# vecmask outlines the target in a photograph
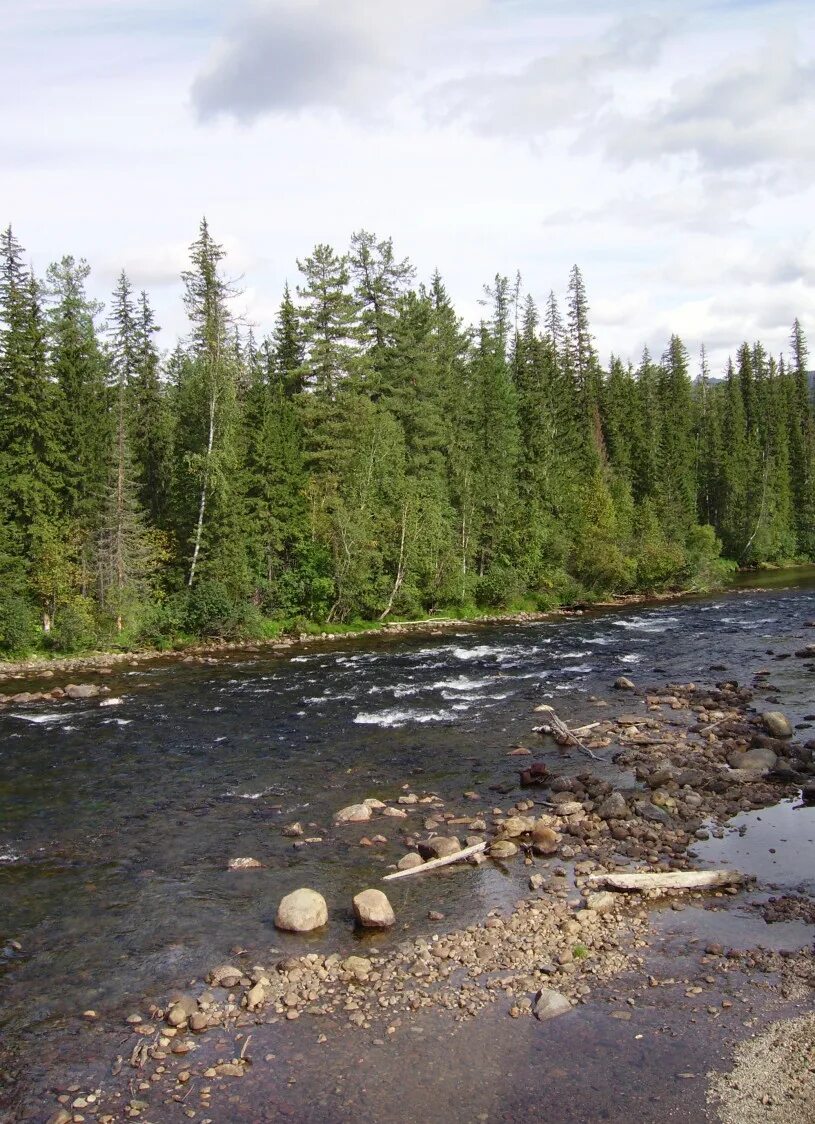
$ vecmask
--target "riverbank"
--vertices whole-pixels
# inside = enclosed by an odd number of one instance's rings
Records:
[[[561,749],[581,759],[580,771],[553,769],[528,750],[506,749],[516,761],[522,795],[512,801],[471,792],[446,803],[432,792],[410,791],[390,803],[373,798],[352,819],[338,814],[334,831],[363,844],[380,827],[398,826],[405,855],[445,853],[482,839],[493,864],[524,864],[532,893],[508,911],[497,910],[467,929],[437,929],[384,951],[364,942],[353,956],[314,950],[270,960],[261,948],[234,947],[229,961],[212,966],[202,979],[122,1013],[118,1045],[104,1077],[57,1085],[53,1124],[89,1117],[105,1124],[134,1119],[224,1121],[269,1118],[258,1114],[265,1081],[280,1077],[276,1054],[293,1024],[308,1024],[308,1062],[290,1082],[308,1081],[336,1040],[351,1051],[346,1032],[363,1033],[366,1051],[411,1033],[417,1021],[436,1011],[458,1022],[478,1019],[495,1006],[509,1019],[571,1020],[580,1009],[611,1002],[610,1017],[626,1030],[655,988],[676,988],[673,958],[663,963],[659,979],[648,967],[660,935],[648,911],[676,913],[719,911],[764,889],[732,886],[704,893],[662,889],[637,896],[603,888],[605,877],[635,868],[658,875],[697,868],[703,844],[735,814],[770,808],[780,799],[814,799],[815,741],[800,742],[782,714],[755,706],[755,692],[773,691],[765,674],[757,674],[753,686],[681,684],[624,692],[628,713],[603,714],[609,703],[597,699],[598,719],[569,735],[553,730]],[[686,934],[683,956],[699,960],[671,1010],[685,1022],[725,1020],[738,1002],[753,1002],[768,978],[784,1000],[807,1007],[815,982],[812,948],[785,952],[706,940],[700,960],[694,936]],[[763,906],[766,923],[812,923],[815,898],[802,894],[775,898]],[[77,1033],[97,1042],[116,1033],[102,1012],[77,1013]],[[585,762],[587,751],[612,760],[635,781],[612,785],[601,766]],[[440,881],[482,877],[462,864],[415,876]],[[793,1103],[807,1103],[808,1077],[797,1074]],[[407,1120],[403,1107],[380,1110],[376,1120]],[[299,1101],[295,1119],[342,1119],[340,1115],[310,1116]],[[765,1001],[762,1018],[777,1008]],[[551,709],[543,707],[543,721],[551,723]],[[704,1076],[681,1072],[683,1081]],[[251,868],[233,875],[251,879]]]
[[[185,645],[177,649],[138,649],[119,651],[97,651],[68,656],[33,656],[16,660],[0,661],[0,680],[48,679],[55,675],[82,673],[108,673],[115,668],[130,665],[135,666],[157,662],[169,663],[203,662],[233,655],[237,652],[282,655],[305,646],[375,637],[398,638],[425,632],[429,635],[462,629],[504,624],[542,622],[580,616],[589,611],[660,604],[699,595],[698,591],[683,590],[675,592],[625,595],[538,612],[522,611],[457,618],[427,618],[348,626],[338,631],[303,632],[261,640],[214,640]],[[0,693],[0,707],[4,700]]]
[[[0,660],[0,681],[50,678],[51,674],[104,673],[121,666],[146,664],[160,661],[169,663],[223,658],[236,652],[283,654],[303,646],[373,637],[394,638],[425,632],[429,634],[505,623],[542,622],[581,616],[587,612],[665,603],[710,594],[715,590],[682,589],[677,591],[628,594],[565,605],[544,611],[527,611],[488,613],[459,618],[430,618],[364,623],[328,630],[312,624],[310,630],[253,640],[214,640],[185,644],[178,648],[156,648],[98,651],[63,656],[42,654],[11,660]],[[756,591],[768,586],[777,589],[786,583],[795,584],[807,578],[815,585],[815,566],[809,564],[738,572],[729,585],[720,587],[719,591]]]

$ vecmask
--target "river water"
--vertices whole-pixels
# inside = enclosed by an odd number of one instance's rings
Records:
[[[535,623],[508,623],[407,638],[370,637],[304,648],[294,655],[232,654],[215,665],[161,664],[125,667],[103,680],[112,691],[104,700],[4,710],[0,719],[0,944],[16,939],[23,949],[0,960],[0,1031],[48,1030],[90,1007],[107,1012],[200,974],[238,944],[268,955],[269,947],[300,953],[308,939],[275,933],[272,923],[279,897],[299,885],[318,888],[329,901],[331,924],[309,947],[324,950],[347,947],[354,941],[349,909],[352,894],[379,881],[386,865],[401,856],[403,820],[332,828],[334,811],[371,795],[393,800],[405,791],[438,793],[452,808],[468,804],[462,793],[477,790],[486,809],[502,799],[489,786],[514,783],[520,761],[506,754],[517,741],[537,749],[533,707],[547,701],[573,724],[598,716],[591,697],[605,696],[620,710],[626,703],[610,685],[622,673],[642,684],[732,678],[747,682],[760,666],[770,667],[787,712],[798,723],[815,705],[811,673],[799,659],[774,662],[771,652],[787,652],[815,636],[803,623],[815,617],[815,569],[772,575],[772,589],[743,587],[715,597],[598,611]],[[524,878],[522,865],[506,873],[489,863],[477,877],[444,878],[444,901],[434,879],[409,879],[388,890],[401,926],[376,941],[388,943],[421,926],[429,909],[442,909],[451,928],[516,899]],[[280,829],[296,819],[318,842],[297,847]],[[226,863],[235,856],[255,856],[265,864],[261,871],[229,872]],[[359,838],[382,831],[389,843],[361,848]],[[569,756],[555,749],[550,755],[568,768]]]

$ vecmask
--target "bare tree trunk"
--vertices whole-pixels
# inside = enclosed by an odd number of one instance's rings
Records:
[[[216,394],[213,387],[210,399],[209,422],[208,441],[199,507],[198,517],[196,525],[193,554],[187,586],[192,587],[201,546],[208,489],[210,461],[214,444]]]
[[[390,613],[396,596],[404,580],[405,572],[405,549],[406,529],[409,506],[409,502],[406,502],[403,509],[401,527],[401,534],[399,555],[396,578],[386,607],[380,616],[379,621],[384,620]]]

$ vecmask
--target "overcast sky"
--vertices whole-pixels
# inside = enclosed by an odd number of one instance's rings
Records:
[[[94,295],[105,297],[121,267],[152,294],[168,344],[184,328],[178,276],[202,214],[229,251],[230,273],[243,276],[242,306],[261,331],[270,328],[285,279],[299,280],[295,261],[321,240],[343,249],[357,228],[390,236],[426,279],[437,266],[463,315],[477,318],[482,285],[497,273],[522,273],[525,289],[542,303],[551,287],[560,295],[575,261],[584,271],[599,349],[636,360],[644,344],[660,355],[672,330],[680,333],[694,356],[704,340],[716,365],[743,339],[761,338],[775,353],[785,349],[792,317],[798,315],[815,343],[815,4],[800,0],[370,0],[0,0],[4,76],[0,96],[0,226],[10,221],[38,271],[66,252],[90,260]]]

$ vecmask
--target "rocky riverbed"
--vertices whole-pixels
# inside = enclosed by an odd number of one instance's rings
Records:
[[[753,709],[753,690],[730,680],[713,685],[673,684],[638,691],[622,681],[631,711],[605,719],[606,700],[595,700],[599,718],[573,731],[553,721],[550,706],[534,736],[581,749],[588,763],[571,776],[536,762],[534,751],[506,750],[518,758],[522,796],[513,803],[486,803],[476,791],[462,793],[460,806],[448,807],[436,794],[410,791],[391,803],[372,797],[337,812],[342,830],[368,833],[357,841],[368,845],[375,824],[398,824],[405,852],[416,860],[394,864],[420,878],[479,878],[463,866],[421,872],[423,863],[484,841],[489,861],[527,865],[531,893],[508,912],[492,911],[481,924],[419,936],[388,950],[365,949],[355,955],[315,952],[269,960],[237,946],[227,962],[212,966],[200,983],[153,999],[124,1015],[122,1044],[103,1083],[58,1091],[50,1124],[93,1118],[104,1124],[123,1119],[161,1120],[169,1109],[179,1105],[187,1119],[222,1120],[221,1089],[249,1074],[258,1059],[247,1047],[258,1029],[307,1020],[314,1028],[317,1046],[327,1043],[341,1024],[384,1039],[403,1031],[419,1013],[434,1009],[468,1021],[498,1001],[511,1020],[533,1015],[545,1022],[590,1002],[611,979],[645,973],[645,950],[652,939],[647,911],[658,901],[680,911],[740,894],[735,885],[703,895],[671,890],[632,895],[597,890],[603,873],[683,871],[694,865],[690,849],[736,813],[766,808],[786,796],[813,800],[814,742],[799,742],[782,711]],[[785,956],[763,950],[741,952],[712,942],[705,947],[708,987],[734,967],[780,976],[788,993],[810,998],[815,978],[811,949]],[[812,920],[812,900],[804,894],[770,899],[761,908],[766,921]],[[590,755],[613,747],[615,764],[630,771],[631,783],[617,787],[592,771]],[[709,1017],[729,1010],[732,999],[706,1006]],[[799,1074],[792,1103],[798,1103],[807,1080]],[[704,994],[705,985],[690,984],[685,998]],[[83,1017],[90,1024],[105,1016],[88,1010]],[[209,1035],[220,1044],[214,1051],[202,1045]],[[327,918],[321,915],[303,928],[319,928]]]
[[[74,697],[17,699],[0,713],[0,887],[8,907],[0,973],[0,1113],[15,1121],[76,1120],[394,1120],[444,1113],[452,1120],[533,1118],[542,1095],[558,1121],[713,1120],[724,1102],[706,1101],[707,1072],[731,1073],[732,1046],[811,1005],[814,869],[809,631],[815,598],[787,591],[437,636],[218,660],[112,669]],[[746,880],[703,893],[630,894],[607,889],[601,879],[630,871],[678,873],[734,865]],[[321,897],[304,933],[274,929],[279,904],[299,886]],[[54,689],[54,680],[21,682],[32,697]],[[431,867],[467,848],[470,859]]]

